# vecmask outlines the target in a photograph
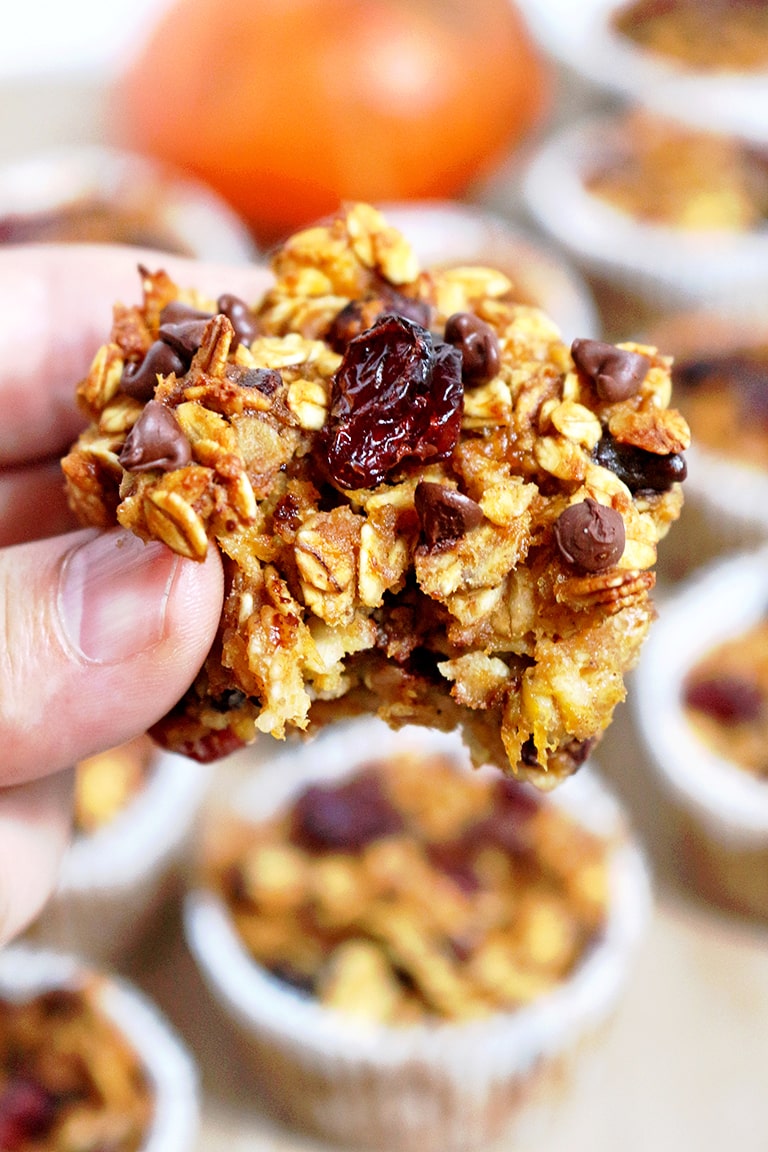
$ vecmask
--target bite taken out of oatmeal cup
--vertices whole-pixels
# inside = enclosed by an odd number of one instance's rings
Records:
[[[159,743],[199,760],[213,760],[265,733],[280,737],[373,711],[395,728],[408,724],[461,731],[476,763],[490,762],[548,788],[575,770],[607,726],[655,613],[650,597],[658,542],[680,513],[689,428],[670,402],[670,361],[652,347],[577,339],[569,348],[541,310],[518,302],[508,277],[488,267],[422,271],[407,241],[372,207],[356,202],[331,220],[291,236],[272,258],[274,284],[253,306],[229,295],[210,301],[173,283],[162,271],[141,270],[143,304],[115,307],[113,329],[76,394],[91,423],[62,462],[72,506],[84,523],[106,527],[118,522],[145,539],[160,539],[180,554],[202,561],[212,540],[225,558],[226,596],[217,642],[188,693],[152,731]]]

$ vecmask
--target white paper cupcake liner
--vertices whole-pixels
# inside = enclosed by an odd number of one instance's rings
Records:
[[[591,293],[582,277],[555,252],[495,212],[454,201],[387,202],[379,206],[389,222],[406,236],[412,245],[423,269],[446,264],[475,264],[492,266],[506,273],[523,295],[536,303],[557,325],[568,343],[579,337],[596,337],[599,333],[599,321]]]
[[[138,940],[163,902],[178,883],[178,873],[211,778],[211,767],[159,750],[146,784],[114,819],[90,835],[75,838],[62,863],[57,890],[30,931],[30,938],[50,946],[71,950],[97,961],[112,961]]]
[[[636,220],[589,192],[584,177],[621,145],[623,115],[589,116],[552,135],[534,154],[523,175],[523,199],[531,216],[581,267],[629,291],[659,311],[698,306],[736,315],[768,306],[768,230],[745,232],[693,231]]]
[[[681,586],[661,604],[659,617],[648,637],[635,676],[633,700],[639,729],[664,786],[683,809],[690,813],[712,841],[734,850],[758,848],[765,851],[768,867],[768,784],[719,756],[700,738],[685,716],[682,695],[684,678],[702,656],[724,640],[740,635],[768,612],[768,546],[717,563]]]
[[[620,0],[517,0],[533,33],[543,48],[594,88],[644,104],[663,114],[675,116],[701,128],[739,135],[759,143],[768,142],[768,73],[703,72],[646,49],[611,28],[611,17],[625,3]]]
[[[480,1023],[425,1025],[404,1028],[366,1027],[292,991],[252,961],[238,936],[224,902],[213,891],[199,888],[188,893],[185,910],[186,938],[207,983],[256,1056],[262,1087],[285,1117],[334,1141],[417,1152],[475,1150],[512,1125],[523,1131],[533,1108],[541,1108],[542,1083],[549,1115],[557,1102],[547,1091],[547,1076],[584,1057],[583,1047],[612,1015],[651,904],[648,874],[637,846],[627,837],[619,807],[588,767],[561,787],[550,802],[559,803],[595,833],[618,835],[610,866],[612,896],[604,935],[570,978],[553,993],[513,1013],[501,1013]],[[458,738],[417,728],[394,733],[378,721],[365,721],[334,730],[298,750],[284,753],[241,785],[232,803],[239,815],[258,822],[290,801],[308,782],[342,777],[366,761],[405,748],[443,750],[466,761]]]
[[[230,206],[206,185],[169,166],[147,157],[108,146],[94,144],[54,148],[0,165],[0,218],[19,217],[22,221],[36,215],[49,216],[91,202],[143,218],[149,215],[153,233],[163,234],[181,252],[197,259],[237,264],[247,263],[256,259],[257,249],[245,225]]]
[[[97,1005],[115,1025],[135,1050],[145,1070],[154,1093],[154,1113],[150,1128],[138,1152],[192,1152],[196,1144],[200,1112],[197,1070],[190,1054],[154,1004],[128,982],[90,969],[79,960],[65,953],[15,943],[0,951],[0,997],[22,1001],[48,990],[59,988],[76,989],[87,984]]]

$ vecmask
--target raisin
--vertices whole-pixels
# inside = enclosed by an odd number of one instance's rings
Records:
[[[705,713],[723,725],[733,725],[749,722],[757,719],[764,705],[764,697],[758,685],[739,676],[722,674],[704,678],[692,678],[684,687],[683,695],[685,704],[691,709]]]
[[[316,851],[355,851],[374,840],[400,831],[403,827],[402,818],[387,797],[375,769],[369,769],[340,784],[310,786],[296,801],[292,815],[292,839],[301,846]]]
[[[321,441],[326,451],[328,474],[340,487],[353,489],[380,484],[397,465],[446,459],[456,445],[461,425],[463,397],[461,352],[445,342],[435,345],[428,330],[398,315],[387,315],[349,343],[332,384],[331,410]]]
[[[683,481],[688,473],[684,457],[681,453],[661,455],[630,445],[618,442],[607,432],[605,432],[593,451],[593,458],[597,463],[613,472],[629,489],[633,494],[640,491],[664,492],[670,489],[674,483]]]
[[[51,1128],[56,1118],[56,1099],[40,1082],[28,1077],[17,1076],[8,1080],[0,1096],[0,1148],[9,1152],[27,1147],[29,1142],[45,1135]]]

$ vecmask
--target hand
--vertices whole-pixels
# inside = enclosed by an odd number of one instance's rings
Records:
[[[176,702],[193,680],[212,643],[222,607],[222,569],[215,548],[202,565],[176,556],[160,543],[145,544],[125,530],[78,530],[67,506],[59,460],[84,424],[74,405],[75,384],[86,374],[94,353],[109,335],[113,302],[140,302],[139,262],[154,270],[163,268],[183,287],[198,287],[214,298],[227,291],[255,301],[270,279],[264,269],[215,267],[130,248],[72,246],[8,247],[0,252],[0,944],[21,930],[37,912],[55,884],[56,870],[69,835],[72,773],[63,771],[85,756],[120,743],[147,729]]]

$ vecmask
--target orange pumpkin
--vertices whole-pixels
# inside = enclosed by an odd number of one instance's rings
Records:
[[[342,199],[388,200],[456,196],[516,144],[542,115],[549,85],[547,70],[511,0],[226,0],[176,0],[114,87],[113,121],[119,142],[178,164],[210,183],[248,220],[258,238],[270,240],[336,209]]]

